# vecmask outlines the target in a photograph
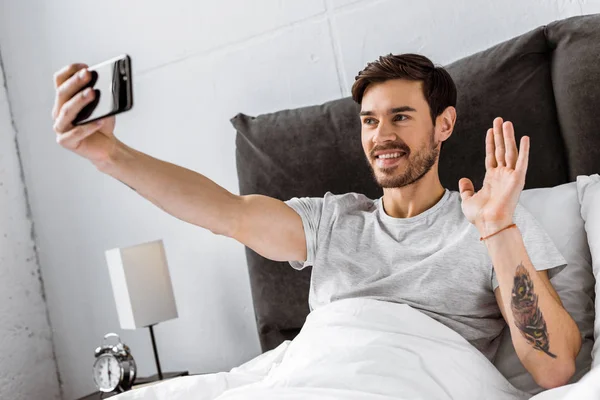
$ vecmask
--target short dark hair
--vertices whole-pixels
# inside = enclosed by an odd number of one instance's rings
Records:
[[[355,81],[352,87],[352,99],[361,105],[364,92],[371,83],[382,82],[393,79],[404,79],[423,82],[423,88],[424,96],[429,106],[432,120],[434,125],[437,117],[449,106],[456,106],[457,93],[455,83],[447,71],[442,67],[434,65],[430,59],[420,54],[405,54],[380,56],[378,60],[371,62],[355,77]]]

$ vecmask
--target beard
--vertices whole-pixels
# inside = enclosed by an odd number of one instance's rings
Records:
[[[413,157],[407,152],[406,156],[407,166],[398,165],[388,168],[380,168],[376,166],[374,161],[369,163],[375,180],[381,188],[400,188],[411,184],[422,178],[425,174],[431,170],[439,155],[438,143],[434,143],[434,129],[432,129],[429,141],[421,149],[414,153]],[[390,145],[383,148],[379,148],[380,150],[393,149],[403,149],[399,146]]]

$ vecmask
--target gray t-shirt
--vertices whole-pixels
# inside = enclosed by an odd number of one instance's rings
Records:
[[[493,291],[498,285],[488,252],[475,226],[468,221],[461,210],[461,198],[459,192],[446,189],[444,195],[433,207],[411,218],[394,218],[384,212],[381,198],[373,200],[361,194],[353,193],[335,195],[328,192],[323,198],[293,198],[285,202],[302,217],[307,246],[307,258],[305,262],[289,261],[296,270],[312,265],[309,301],[310,310],[339,299],[362,297],[407,304],[419,310],[459,333],[492,362],[497,352],[500,334],[505,324]],[[551,272],[556,273],[566,266],[566,261],[547,234],[534,218],[522,205],[518,203],[513,219],[523,236],[527,252],[535,268],[540,270],[561,267]]]

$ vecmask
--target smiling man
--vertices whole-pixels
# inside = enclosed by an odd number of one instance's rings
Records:
[[[87,125],[72,126],[78,112],[95,98],[93,94],[86,96],[79,91],[91,78],[86,64],[70,64],[55,74],[56,99],[52,114],[58,144],[91,161],[100,171],[118,179],[167,212],[180,219],[242,243],[268,259],[289,262],[296,269],[312,266],[309,300],[311,309],[345,298],[362,297],[410,305],[459,333],[490,360],[494,359],[503,327],[508,323],[518,357],[540,386],[548,388],[564,385],[573,374],[582,339],[576,325],[565,309],[548,279],[547,270],[567,263],[532,215],[517,202],[524,185],[529,153],[529,137],[522,137],[518,151],[512,124],[496,117],[481,144],[486,153],[484,186],[477,193],[468,177],[460,179],[458,192],[442,187],[437,169],[443,142],[451,136],[457,119],[455,85],[446,71],[421,55],[408,54],[383,56],[360,72],[352,88],[353,99],[360,104],[361,136],[365,156],[384,195],[374,200],[357,193],[336,195],[329,193],[319,198],[294,198],[285,202],[262,195],[236,196],[197,172],[151,157],[122,143],[114,136],[115,116]]]
[[[383,189],[383,196],[375,201],[356,193],[337,195],[328,193],[322,198],[296,198],[286,202],[302,216],[308,248],[306,262],[291,264],[298,269],[312,264],[310,303],[312,308],[343,298],[364,297],[408,304],[455,330],[492,361],[498,348],[500,334],[506,322],[510,326],[513,343],[519,358],[541,387],[550,388],[566,384],[575,371],[575,360],[581,345],[580,332],[548,280],[547,269],[564,266],[566,262],[531,214],[517,202],[524,185],[529,151],[529,137],[523,136],[518,152],[512,124],[496,117],[482,142],[482,151],[486,151],[486,175],[482,189],[475,194],[472,182],[465,177],[459,181],[459,192],[444,188],[440,183],[438,169],[440,152],[443,142],[451,136],[457,119],[455,85],[447,72],[419,54],[382,56],[359,73],[352,88],[353,99],[360,104],[361,133],[364,152],[376,180]]]

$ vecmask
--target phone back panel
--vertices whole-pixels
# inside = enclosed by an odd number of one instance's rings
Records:
[[[127,55],[123,55],[88,68],[92,75],[91,81],[81,90],[91,86],[95,92],[95,96],[94,100],[82,109],[73,121],[73,125],[79,125],[91,122],[95,120],[129,110],[133,105],[131,63],[131,58]]]

